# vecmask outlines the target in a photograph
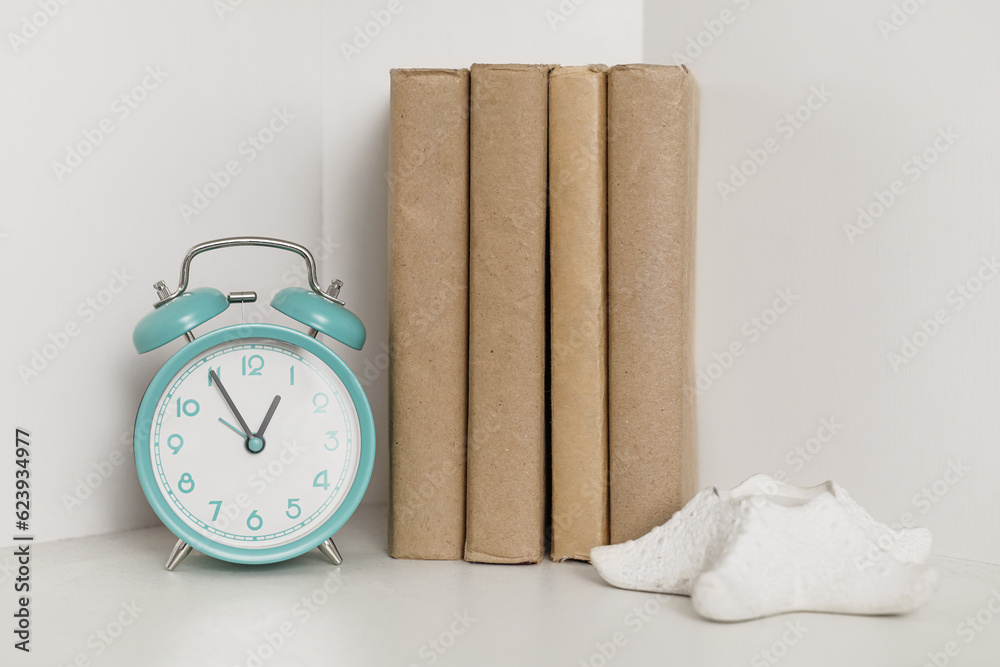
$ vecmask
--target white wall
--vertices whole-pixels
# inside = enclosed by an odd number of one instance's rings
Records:
[[[130,464],[120,465],[71,513],[62,502],[105,460],[130,455],[128,434],[144,385],[177,344],[139,358],[130,345],[131,328],[153,303],[150,282],[162,278],[173,286],[183,250],[205,239],[238,234],[267,234],[301,240],[322,258],[321,280],[338,274],[346,283],[343,296],[368,325],[369,341],[362,353],[344,356],[366,383],[381,445],[368,503],[387,498],[385,241],[388,71],[391,67],[462,67],[474,62],[672,62],[694,39],[691,65],[703,90],[698,276],[697,363],[706,376],[701,403],[702,485],[731,486],[755,471],[782,472],[796,483],[838,479],[881,520],[897,520],[907,512],[933,529],[939,553],[1000,563],[1000,534],[978,528],[996,522],[1000,461],[990,449],[998,429],[997,285],[988,280],[970,301],[955,286],[975,281],[982,260],[1000,252],[998,211],[1000,46],[993,37],[1000,10],[984,0],[920,5],[901,0],[796,3],[792,0],[625,2],[402,0],[397,14],[387,14],[389,1],[242,3],[220,17],[210,2],[134,3],[106,0],[68,4],[16,50],[9,39],[40,8],[36,1],[10,0],[0,13],[2,113],[0,260],[8,362],[0,379],[0,430],[27,427],[33,435],[36,535],[49,540],[154,523]],[[295,259],[261,251],[231,251],[195,261],[194,282],[269,293],[294,277]],[[177,208],[230,159],[242,160],[240,174],[201,214],[186,222]],[[238,152],[241,141],[267,124],[274,107],[287,107],[297,118],[251,164]],[[115,129],[60,182],[51,165],[107,116]],[[80,330],[37,377],[22,381],[17,368],[72,323]],[[844,229],[897,179],[900,195],[868,229],[850,239]],[[895,368],[889,357],[936,312],[944,321],[913,358]],[[167,75],[126,118],[114,102],[158,66]],[[717,185],[766,144],[774,152],[724,200]],[[958,137],[916,181],[910,157],[932,149],[939,131],[950,128]],[[809,101],[814,87],[833,93],[793,132],[780,119]],[[93,316],[81,302],[103,296],[115,270],[127,272],[129,284]],[[899,30],[883,36],[877,22],[891,19],[894,5],[921,7]],[[785,313],[768,312],[782,289],[796,297]],[[735,342],[743,346],[728,368],[725,353]],[[839,424],[831,438],[822,427],[824,418]],[[752,319],[776,316],[764,332]],[[0,495],[10,497],[10,479],[1,477]],[[820,446],[806,461],[795,449]],[[959,477],[948,472],[951,462],[967,467]]]
[[[838,480],[878,518],[895,522],[907,514],[932,529],[937,553],[999,563],[1000,461],[996,454],[1000,398],[998,340],[1000,280],[979,281],[978,272],[990,258],[1000,258],[1000,227],[997,223],[1000,171],[1000,75],[999,8],[995,3],[846,0],[839,2],[689,0],[646,3],[645,60],[668,64],[708,27],[700,38],[705,45],[691,64],[702,91],[696,366],[718,378],[704,378],[700,409],[703,485],[731,486],[752,473],[782,471],[799,484]],[[778,148],[741,187],[723,197],[718,186],[770,137]],[[857,221],[859,207],[877,207],[879,194],[898,180],[896,200],[865,230],[844,229]],[[798,128],[777,125],[807,101],[816,87],[832,93]],[[780,289],[794,293],[795,303],[763,332],[751,320],[767,312]],[[744,351],[723,371],[728,346],[739,341]],[[925,338],[920,325],[937,314],[944,323],[925,326],[936,333]],[[925,344],[903,357],[903,338]],[[934,161],[925,171],[912,160],[924,152]],[[895,5],[917,12],[896,14],[899,30],[890,29]],[[956,288],[966,284],[979,291],[968,300]],[[808,445],[816,452],[807,460],[795,450]],[[822,429],[824,419],[836,421],[835,434]],[[729,25],[714,23],[726,9]],[[981,269],[992,279],[997,267]]]
[[[139,400],[152,374],[181,344],[177,342],[141,357],[132,348],[131,331],[155,300],[151,284],[160,278],[175,287],[182,254],[195,243],[223,236],[256,234],[289,238],[310,246],[321,262],[321,282],[337,275],[346,281],[343,296],[367,324],[370,339],[363,354],[344,355],[360,376],[376,377],[367,387],[376,415],[380,444],[378,466],[366,502],[387,500],[386,379],[376,368],[386,340],[385,249],[388,68],[420,65],[462,67],[476,61],[587,62],[641,60],[641,3],[632,0],[617,7],[582,6],[564,21],[555,3],[496,3],[488,8],[458,2],[410,3],[349,63],[338,43],[355,39],[353,28],[385,14],[386,4],[304,1],[274,3],[182,1],[154,6],[109,0],[61,5],[57,0],[11,0],[0,12],[0,86],[4,91],[1,178],[5,214],[0,219],[0,277],[6,288],[1,301],[9,315],[1,338],[11,352],[0,382],[0,429],[10,437],[17,426],[32,433],[33,533],[42,541],[156,524],[135,477],[130,434]],[[200,257],[193,265],[192,282],[226,290],[257,289],[263,303],[246,309],[246,317],[288,322],[263,304],[276,289],[300,279],[298,258],[260,250],[230,251]],[[265,149],[249,160],[243,142],[268,124],[276,108],[295,116]],[[195,195],[232,159],[241,171],[195,215]],[[70,171],[52,165],[66,162],[67,147],[88,141],[95,145]],[[240,321],[240,309],[235,307],[205,328]],[[11,479],[0,476],[0,496],[12,497]],[[36,361],[37,375],[31,364],[36,350],[53,358]]]
[[[141,357],[132,349],[131,330],[155,300],[151,284],[160,278],[175,286],[183,251],[204,239],[241,234],[283,235],[320,248],[321,40],[321,4],[315,0],[275,3],[243,3],[229,12],[217,12],[212,3],[192,0],[150,4],[110,0],[68,3],[7,0],[0,11],[0,77],[2,130],[0,256],[6,359],[0,379],[0,428],[6,444],[0,464],[0,497],[12,499],[13,430],[18,426],[32,432],[33,533],[40,539],[55,539],[153,524],[156,520],[140,490],[132,462],[130,432],[141,395],[155,371],[180,344],[174,343]],[[256,289],[268,296],[295,262],[256,250],[209,255],[194,262],[192,281],[226,290]],[[240,172],[200,214],[185,221],[180,209],[230,160],[238,161]],[[275,108],[296,116],[252,162],[240,143],[267,125]],[[53,168],[53,161],[65,162],[67,146],[86,141],[88,134],[97,145],[69,174]],[[18,367],[29,368],[35,350],[52,356],[37,375],[20,376]],[[239,320],[237,308],[211,325]],[[0,546],[10,544],[10,530],[2,531]],[[23,26],[37,14],[38,31]],[[49,19],[39,5],[51,6]],[[79,493],[83,501],[66,506]]]
[[[366,324],[369,337],[364,350],[344,357],[363,381],[375,414],[378,446],[375,470],[365,502],[388,501],[387,400],[387,323],[386,248],[389,72],[390,68],[427,67],[463,68],[475,62],[506,62],[571,64],[633,62],[642,61],[642,5],[636,0],[618,2],[563,3],[563,13],[559,1],[465,2],[458,0],[401,0],[398,14],[388,14],[388,1],[330,2],[326,5],[324,49],[325,102],[324,125],[324,229],[341,243],[327,264],[345,279],[344,298]],[[367,29],[374,35],[367,44],[357,34]],[[381,17],[384,27],[375,22]]]

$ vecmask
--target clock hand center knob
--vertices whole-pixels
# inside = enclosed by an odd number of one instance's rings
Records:
[[[247,439],[246,444],[246,449],[252,453],[260,453],[264,448],[265,444],[264,439],[256,436],[252,436]]]

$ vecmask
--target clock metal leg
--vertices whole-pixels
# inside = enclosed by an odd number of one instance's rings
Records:
[[[182,560],[191,552],[192,548],[191,546],[182,540],[178,540],[172,550],[165,566],[168,571],[173,571]]]
[[[342,564],[343,560],[332,538],[329,538],[320,545],[319,549],[328,560],[334,565],[338,566]]]

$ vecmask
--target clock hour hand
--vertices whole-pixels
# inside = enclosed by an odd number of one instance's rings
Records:
[[[280,395],[276,395],[266,414],[260,427],[256,433],[255,436],[259,438],[263,438],[264,432],[268,425],[272,417],[281,398]]]
[[[229,394],[221,382],[215,370],[210,370],[210,375],[213,381],[218,387],[223,397],[242,428],[244,433],[247,434],[251,433],[251,432],[243,417],[239,412]]]

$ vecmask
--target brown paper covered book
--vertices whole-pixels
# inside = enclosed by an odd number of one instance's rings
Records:
[[[547,150],[547,95],[549,66],[515,65],[473,65],[471,71],[470,182],[469,421],[468,426],[466,560],[493,563],[536,563],[543,557],[545,504],[545,286]]]
[[[468,303],[468,168],[469,74],[467,70],[395,70],[391,71],[389,173],[389,278],[391,510],[390,514],[390,554],[396,558],[462,559],[465,535]]]
[[[698,94],[692,75],[683,66],[625,65],[612,68],[608,75],[609,402],[610,429],[610,530],[613,544],[636,538],[668,520],[696,491],[697,480],[693,342],[693,297],[698,145]]]
[[[553,560],[577,559],[588,560],[590,548],[608,543],[608,471],[606,243],[606,129],[606,67],[602,66],[558,67],[550,73],[549,88],[550,320],[551,340],[551,391],[552,533],[551,556]]]

